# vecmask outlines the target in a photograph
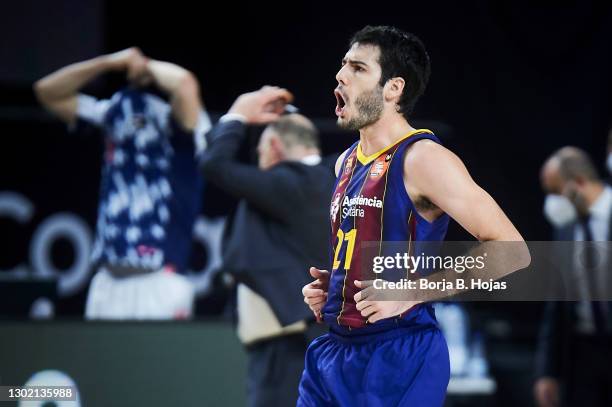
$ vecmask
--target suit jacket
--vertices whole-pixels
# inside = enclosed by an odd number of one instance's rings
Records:
[[[312,318],[312,313],[305,304],[301,292],[302,287],[312,280],[308,271],[310,266],[325,267],[329,260],[329,203],[335,178],[332,161],[326,158],[319,165],[309,165],[294,161],[285,161],[267,170],[238,162],[235,157],[246,134],[246,125],[236,120],[218,123],[208,135],[209,145],[201,161],[201,168],[207,180],[240,199],[224,249],[223,258],[224,270],[233,274],[237,280],[246,284],[266,300],[283,326],[300,320]]]
[[[546,304],[536,352],[536,377],[548,376],[558,378],[567,378],[573,366],[571,366],[574,332],[577,319],[576,302],[566,301],[554,301]],[[556,254],[563,259],[559,262],[564,269],[560,271],[560,275],[571,276],[573,264],[573,251],[566,246],[562,246],[563,250]],[[555,241],[574,241],[575,222],[555,231]],[[611,215],[608,230],[608,236],[612,238],[612,217]],[[607,271],[611,268],[612,260],[609,252],[607,262]],[[577,289],[568,285],[565,287],[569,290]]]

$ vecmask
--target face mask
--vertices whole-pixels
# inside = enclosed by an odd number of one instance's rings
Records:
[[[559,228],[573,221],[577,218],[576,210],[570,201],[564,196],[553,194],[547,194],[544,205],[544,214],[548,221],[555,227]]]
[[[609,153],[607,159],[607,169],[611,176],[612,174],[612,153]]]

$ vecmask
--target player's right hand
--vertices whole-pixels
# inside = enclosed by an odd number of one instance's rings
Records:
[[[329,281],[329,272],[326,270],[320,270],[315,267],[311,267],[309,271],[311,276],[316,279],[316,280],[304,286],[302,290],[305,302],[313,312],[318,322],[321,322],[321,311],[327,300]]]

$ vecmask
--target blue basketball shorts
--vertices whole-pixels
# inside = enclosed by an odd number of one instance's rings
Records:
[[[314,340],[309,347],[305,359],[305,366],[299,387],[299,397],[297,405],[301,407],[341,406],[360,407],[385,407],[400,406],[437,407],[443,405],[450,376],[450,366],[447,344],[439,328],[429,326],[425,328],[419,327],[400,327],[379,333],[356,336],[344,336],[331,332]]]

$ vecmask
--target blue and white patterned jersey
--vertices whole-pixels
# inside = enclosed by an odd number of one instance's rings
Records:
[[[92,261],[99,264],[154,269],[171,267],[178,271],[184,271],[190,254],[193,224],[200,210],[203,182],[196,162],[196,151],[205,147],[204,133],[211,128],[207,113],[202,112],[195,132],[186,132],[173,120],[170,105],[157,96],[132,89],[126,89],[115,93],[109,100],[98,100],[90,96],[78,95],[78,118],[101,128],[105,135],[106,145],[102,170],[96,237],[92,253]]]

